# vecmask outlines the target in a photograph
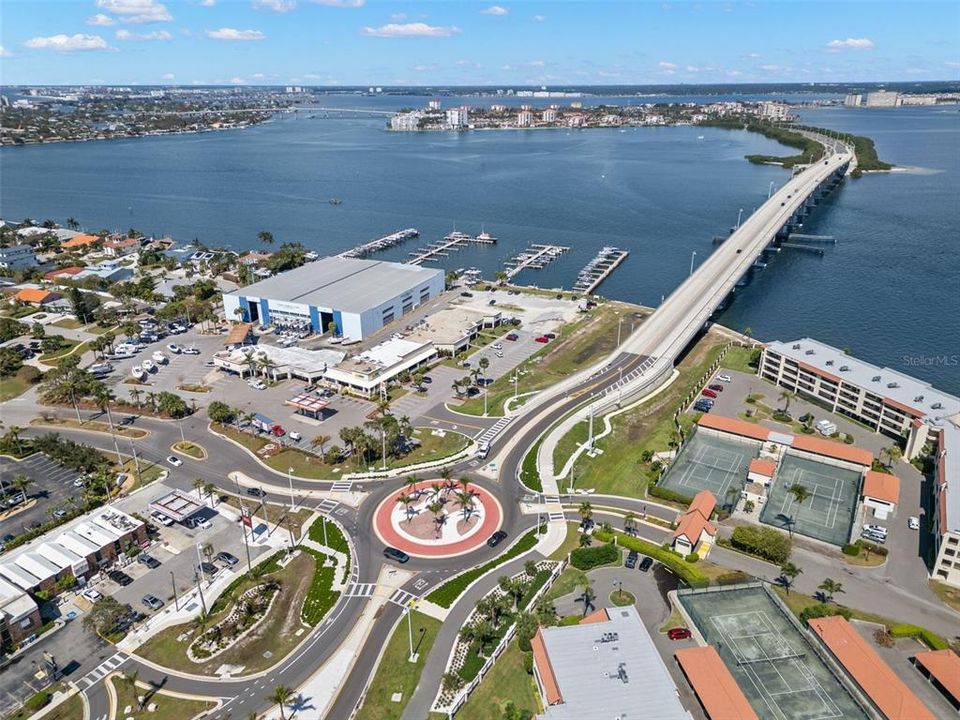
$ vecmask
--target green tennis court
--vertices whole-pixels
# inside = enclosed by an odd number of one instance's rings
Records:
[[[757,456],[760,446],[759,442],[742,443],[723,439],[695,430],[687,439],[680,452],[659,482],[660,486],[690,498],[703,490],[708,490],[714,494],[720,506],[733,501],[733,497],[728,498],[727,493],[734,487],[738,498],[746,479],[747,469],[751,460]]]

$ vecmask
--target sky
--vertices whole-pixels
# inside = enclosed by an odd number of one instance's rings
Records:
[[[623,0],[619,2],[522,0],[487,2],[352,0],[4,0],[0,5],[0,83],[7,85],[44,84],[184,85],[199,84],[348,86],[353,85],[545,85],[905,81],[960,79],[960,3],[956,0],[885,2],[874,0],[831,0],[723,2]]]

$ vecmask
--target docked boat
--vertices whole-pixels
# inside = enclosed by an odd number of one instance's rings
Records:
[[[147,375],[146,373],[140,365],[135,365],[132,369],[132,374],[134,378],[141,381],[145,379]]]
[[[150,359],[143,360],[141,365],[143,370],[147,373],[155,372],[156,366]]]

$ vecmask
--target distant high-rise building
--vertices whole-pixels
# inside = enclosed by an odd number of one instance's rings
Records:
[[[543,122],[556,122],[558,113],[555,108],[551,107],[544,110],[542,114],[542,118]]]
[[[862,94],[846,94],[844,101],[844,105],[847,107],[860,107],[863,103],[863,98]]]
[[[469,108],[465,105],[458,108],[453,108],[446,110],[446,122],[447,126],[454,129],[458,129],[467,127],[469,123]]]
[[[428,109],[431,110],[437,111],[441,109],[441,100],[430,100],[428,103]]]
[[[865,107],[895,107],[901,105],[899,93],[882,90],[875,92],[867,93]]]
[[[529,109],[524,109],[519,112],[517,118],[517,123],[518,127],[529,127],[533,125],[533,114]]]
[[[765,119],[778,120],[784,120],[788,115],[788,107],[785,103],[771,102],[762,102],[760,105],[761,117]]]
[[[401,113],[394,115],[391,119],[391,129],[395,131],[408,132],[419,130],[421,115],[419,112],[411,112],[407,113]]]

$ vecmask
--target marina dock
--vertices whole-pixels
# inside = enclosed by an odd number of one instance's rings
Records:
[[[581,270],[573,287],[573,291],[584,294],[590,294],[628,257],[629,251],[609,246],[601,249],[599,253]]]
[[[836,244],[836,240],[834,236],[830,235],[819,235],[796,233],[790,233],[787,238],[790,242],[799,241],[803,243],[819,243]]]
[[[358,245],[339,254],[338,257],[345,258],[363,259],[375,253],[392,247],[402,243],[409,239],[419,237],[419,231],[413,227],[408,229],[400,230],[386,236]]]
[[[462,247],[470,243],[490,245],[496,244],[498,239],[483,231],[479,235],[474,236],[455,230],[440,241],[428,245],[415,251],[410,252],[407,264],[418,265],[448,257],[450,253],[457,251]]]
[[[507,280],[511,280],[522,271],[526,269],[541,269],[570,249],[569,247],[549,244],[532,244],[527,249],[513,257],[505,263]]]

